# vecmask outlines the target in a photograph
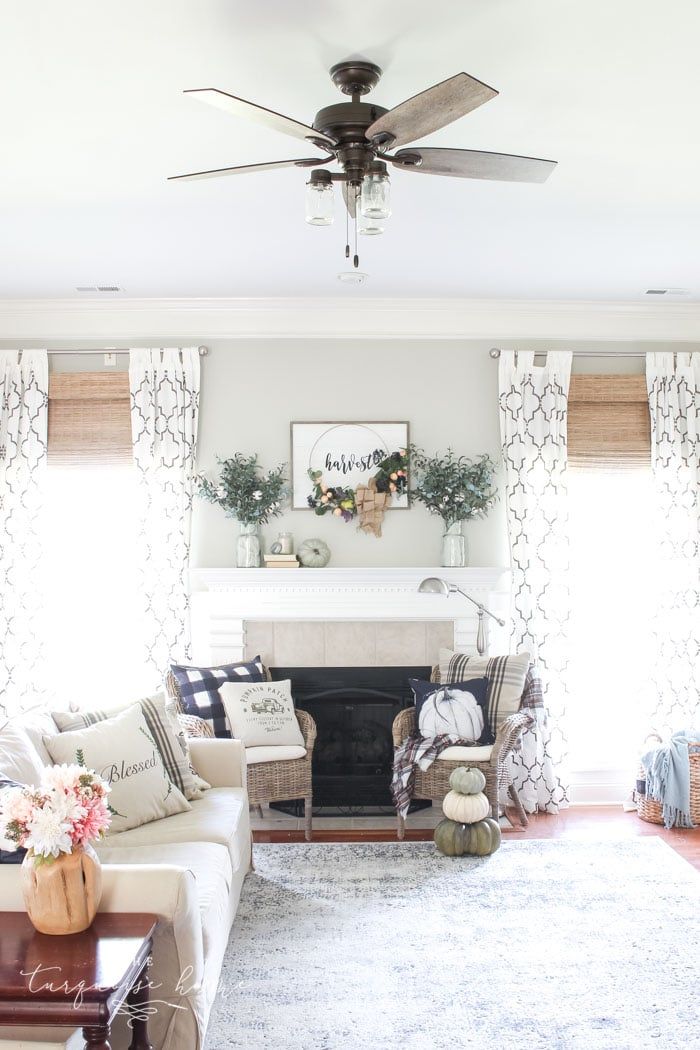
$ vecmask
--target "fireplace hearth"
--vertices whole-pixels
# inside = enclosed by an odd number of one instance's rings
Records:
[[[425,665],[386,667],[273,667],[269,670],[274,680],[290,679],[296,706],[309,712],[317,723],[317,737],[314,749],[313,768],[314,813],[321,816],[387,815],[393,812],[390,790],[393,755],[391,728],[396,715],[414,701],[408,678],[429,678],[431,668]],[[273,803],[274,808],[300,816],[301,804],[294,802]],[[430,803],[417,803],[417,808]]]

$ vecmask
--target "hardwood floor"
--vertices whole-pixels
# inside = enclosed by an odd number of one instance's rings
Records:
[[[604,807],[573,807],[557,815],[539,814],[531,816],[529,826],[521,831],[509,831],[505,833],[505,840],[565,838],[609,838],[614,839],[650,835],[655,835],[663,839],[700,872],[700,827],[686,830],[674,829],[667,831],[662,827],[640,820],[635,813],[626,813],[618,806]],[[395,839],[395,829],[393,825],[385,828],[358,829],[338,827],[314,831],[313,841],[324,842],[391,841]],[[254,842],[304,842],[303,831],[294,829],[254,830]],[[406,841],[424,841],[432,839],[432,831],[429,827],[406,830]]]

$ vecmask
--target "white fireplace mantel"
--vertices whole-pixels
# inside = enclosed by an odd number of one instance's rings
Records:
[[[217,663],[243,659],[245,654],[245,621],[286,620],[313,621],[343,620],[352,621],[453,621],[455,648],[467,652],[476,652],[476,608],[458,594],[448,597],[418,593],[418,583],[427,576],[440,576],[461,588],[500,617],[507,620],[510,589],[510,571],[502,568],[446,568],[430,567],[376,568],[281,569],[198,569],[191,572],[194,659]],[[486,618],[488,645],[507,652],[508,629],[503,630]]]

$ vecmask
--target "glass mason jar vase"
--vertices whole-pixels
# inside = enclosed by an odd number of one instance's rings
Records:
[[[462,567],[467,565],[467,554],[466,539],[463,533],[463,522],[456,522],[447,527],[443,537],[441,566],[446,567]]]
[[[240,534],[237,541],[237,547],[236,562],[238,567],[259,567],[261,551],[257,524],[241,524],[240,529]]]

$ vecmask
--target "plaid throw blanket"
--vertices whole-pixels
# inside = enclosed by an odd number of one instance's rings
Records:
[[[441,735],[430,739],[413,736],[406,739],[395,752],[391,788],[395,809],[400,816],[405,818],[412,798],[416,768],[426,771],[444,749],[453,745],[470,746],[470,742],[465,742],[452,735]],[[525,681],[519,709],[531,711],[538,722],[544,721],[545,713],[541,680],[532,665],[528,670]]]
[[[460,738],[454,735],[441,735],[427,740],[416,735],[410,737],[395,751],[391,791],[396,811],[403,819],[407,815],[413,792],[416,768],[426,771],[440,753],[448,747],[460,744],[467,746]]]

